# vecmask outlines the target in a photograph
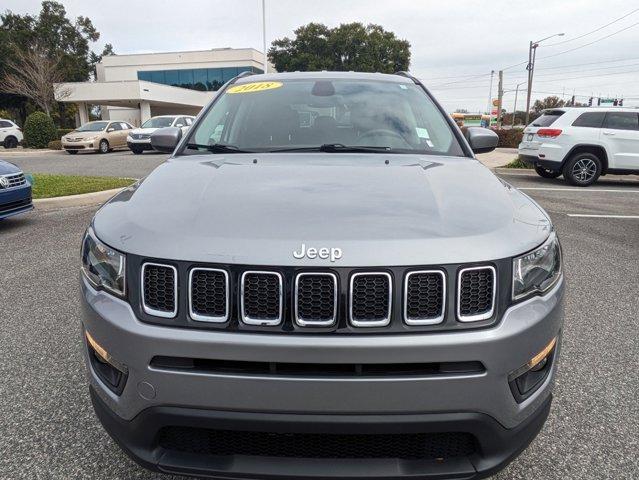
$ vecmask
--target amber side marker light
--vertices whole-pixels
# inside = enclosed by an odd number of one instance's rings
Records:
[[[523,402],[526,398],[530,397],[543,383],[550,373],[553,361],[553,353],[557,345],[557,337],[555,337],[538,353],[533,357],[524,365],[509,374],[508,379],[509,385],[515,399],[519,403]]]
[[[128,371],[127,367],[114,359],[92,336],[88,331],[85,331],[85,336],[89,349],[89,360],[96,374],[105,384],[109,389],[118,395],[121,394],[127,379]]]
[[[547,346],[530,360],[527,365],[529,369],[534,369],[537,365],[548,357],[548,355],[552,352],[556,345],[557,337],[554,337],[551,341]]]

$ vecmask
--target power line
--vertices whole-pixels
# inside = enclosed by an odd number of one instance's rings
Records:
[[[624,28],[605,36],[583,45],[567,50],[543,57],[538,58],[543,59],[551,58],[583,48],[594,44],[611,37],[636,26],[639,25],[639,21],[635,23],[630,25]]]
[[[597,32],[613,24],[618,22],[639,11],[639,7],[626,14],[596,29],[576,37],[562,41],[551,44],[544,45],[547,47],[550,47],[567,43],[574,41],[592,34]]]

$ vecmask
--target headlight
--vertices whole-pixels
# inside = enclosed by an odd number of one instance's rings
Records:
[[[513,300],[518,300],[535,293],[543,293],[552,287],[561,276],[561,247],[554,231],[546,241],[546,242],[535,250],[513,260],[513,281],[512,296]]]
[[[85,235],[82,246],[82,271],[91,284],[96,288],[102,288],[119,296],[124,296],[125,292],[125,277],[126,265],[125,256],[107,246],[98,240],[91,227],[89,228]]]

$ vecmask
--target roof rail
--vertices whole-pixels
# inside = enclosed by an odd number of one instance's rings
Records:
[[[236,77],[236,79],[239,79],[248,76],[255,75],[255,72],[249,71],[242,71],[244,72],[240,72]]]

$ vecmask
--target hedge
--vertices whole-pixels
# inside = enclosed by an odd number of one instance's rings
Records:
[[[74,129],[62,128],[58,128],[57,131],[57,138],[60,139],[64,136],[74,131]]]
[[[510,129],[493,129],[497,134],[499,138],[498,147],[509,148],[517,148],[521,142],[523,138],[523,129],[518,129],[512,128]]]
[[[24,126],[24,140],[29,148],[46,148],[49,142],[57,139],[57,131],[53,120],[43,112],[34,112],[27,117]]]
[[[61,140],[53,140],[48,143],[48,149],[55,150],[61,150],[62,148]]]

